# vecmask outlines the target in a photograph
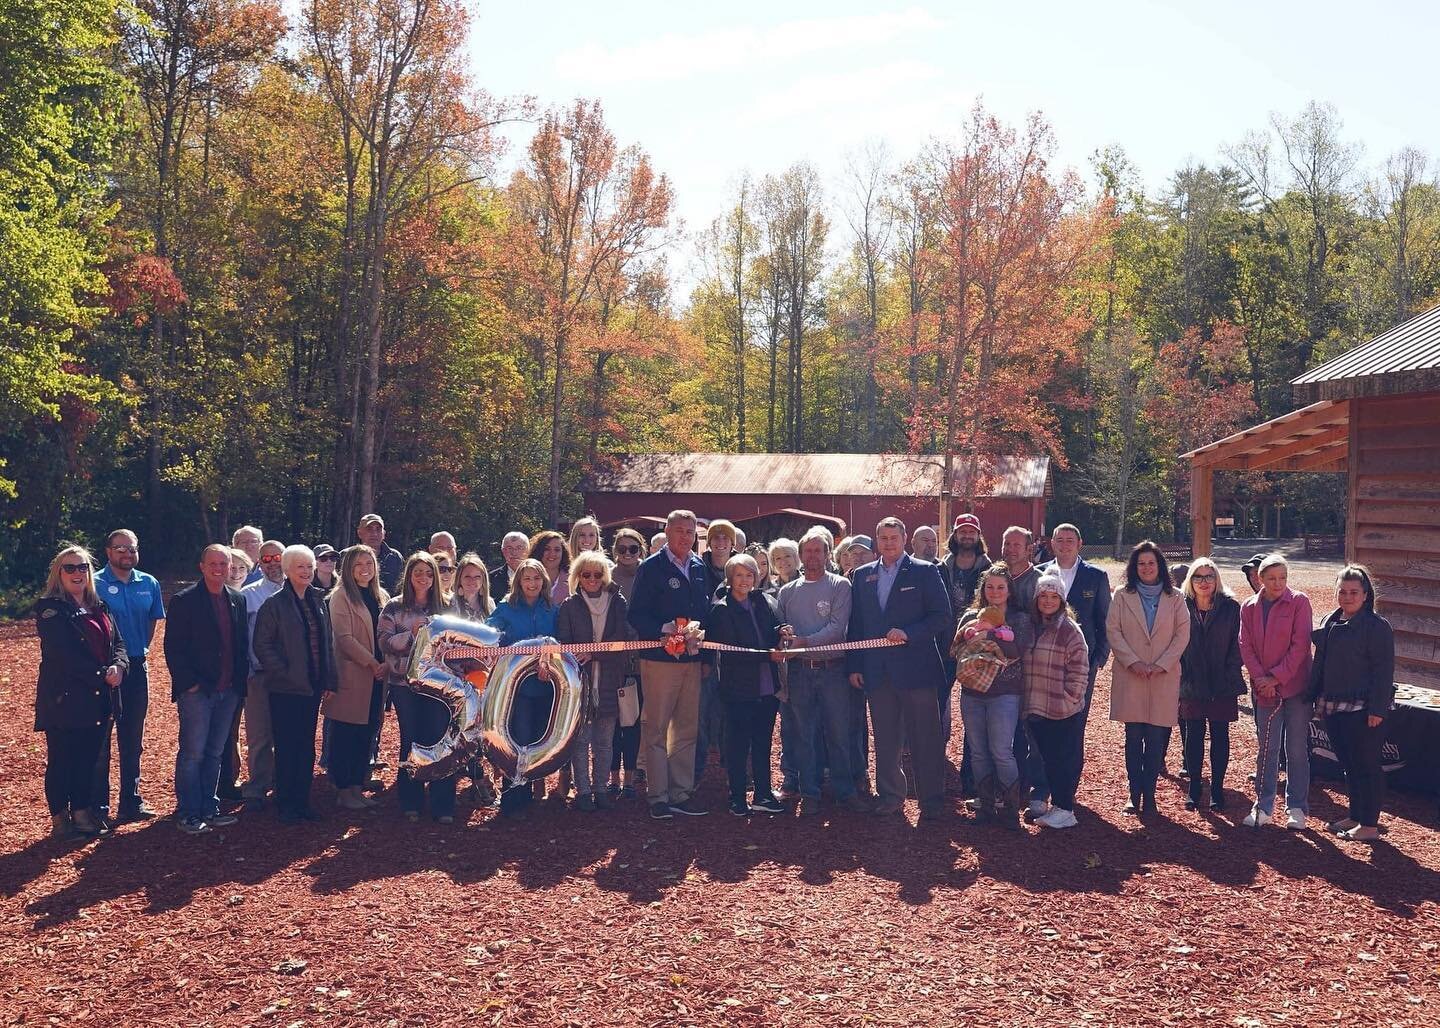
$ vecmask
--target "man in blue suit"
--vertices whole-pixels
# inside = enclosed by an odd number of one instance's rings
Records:
[[[1074,524],[1064,523],[1053,529],[1051,545],[1056,558],[1038,568],[1041,574],[1053,574],[1061,578],[1067,589],[1066,600],[1075,613],[1089,651],[1089,673],[1085,704],[1087,718],[1098,670],[1105,664],[1110,652],[1106,636],[1106,627],[1111,597],[1110,583],[1104,570],[1081,559],[1079,554],[1082,541],[1080,530]]]
[[[940,646],[950,644],[954,621],[948,594],[936,565],[913,559],[905,551],[907,528],[898,518],[886,517],[877,524],[875,538],[879,559],[852,572],[852,607],[847,638],[853,641],[885,638],[905,645],[850,652],[847,664],[851,686],[864,689],[869,703],[875,743],[877,815],[902,813],[908,784],[900,763],[901,740],[909,741],[922,820],[936,820],[943,815],[944,762],[937,693],[945,681]]]

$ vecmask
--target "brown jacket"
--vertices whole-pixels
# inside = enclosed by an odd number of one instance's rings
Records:
[[[1148,631],[1139,594],[1122,587],[1115,590],[1108,615],[1106,637],[1113,653],[1110,719],[1116,721],[1174,727],[1178,722],[1178,706],[1182,656],[1188,644],[1190,627],[1189,609],[1179,589],[1161,594],[1153,631]],[[1137,661],[1157,665],[1164,671],[1147,679],[1132,673],[1128,667]]]
[[[377,674],[385,670],[385,664],[375,659],[375,625],[364,602],[353,600],[344,588],[338,588],[329,595],[328,600],[332,623],[339,688],[335,693],[327,695],[322,704],[322,711],[327,718],[350,724],[364,724],[368,722],[373,686]],[[382,609],[390,597],[381,588],[379,605]]]

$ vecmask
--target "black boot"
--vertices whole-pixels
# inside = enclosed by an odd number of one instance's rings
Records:
[[[988,776],[976,784],[977,799],[975,809],[975,817],[977,822],[987,824],[996,821],[996,779],[992,776]]]
[[[1001,806],[997,814],[997,819],[1002,827],[1014,831],[1020,831],[1020,813],[1022,802],[1021,781],[1018,779],[1010,785],[1000,790]]]
[[[1210,809],[1215,810],[1221,810],[1225,809],[1223,785],[1223,778],[1219,776],[1212,778],[1211,787]]]

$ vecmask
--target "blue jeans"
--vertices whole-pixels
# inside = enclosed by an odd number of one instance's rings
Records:
[[[533,677],[524,681],[517,691],[509,719],[510,733],[517,746],[529,745],[539,740],[548,725],[555,698],[554,687]],[[508,783],[501,796],[501,812],[513,816],[528,807],[532,798],[532,783],[528,781],[520,785]]]
[[[417,743],[424,745],[434,744],[445,733],[450,723],[449,709],[440,701],[420,695],[405,687],[393,687],[391,693],[400,731],[399,760],[403,763],[410,755],[411,747]],[[425,783],[417,781],[410,772],[402,767],[397,774],[397,790],[402,811],[420,813],[428,792],[431,817],[454,816],[457,774]]]
[[[831,785],[835,798],[843,801],[855,793],[855,776],[850,766],[851,698],[852,689],[838,661],[828,668],[806,668],[801,661],[793,661],[788,670],[790,708],[794,722],[795,760],[800,795],[819,799],[821,788],[821,767],[819,749],[815,744],[817,737],[822,739],[831,772]]]
[[[240,698],[234,689],[221,692],[185,692],[178,697],[179,737],[175,768],[175,790],[177,798],[177,816],[181,820],[214,816],[218,811],[217,789],[221,759]]]
[[[982,696],[962,691],[960,703],[962,720],[966,737],[970,744],[970,752],[976,783],[994,776],[999,789],[1007,788],[1019,778],[1019,770],[1015,755],[1016,728],[1021,707],[1021,697],[1017,695]]]
[[[1286,806],[1308,812],[1309,769],[1308,752],[1309,726],[1313,705],[1301,695],[1283,700],[1278,714],[1275,707],[1256,704],[1255,713],[1258,740],[1263,748],[1257,756],[1257,807],[1266,814],[1273,814],[1282,741],[1285,752],[1287,769]]]

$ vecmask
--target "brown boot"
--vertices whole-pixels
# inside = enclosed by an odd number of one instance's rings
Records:
[[[78,809],[73,812],[73,827],[76,833],[91,838],[97,837],[101,834],[102,828],[89,809]]]
[[[1020,780],[1018,779],[1010,785],[1000,790],[1001,807],[997,814],[997,819],[1001,826],[1013,831],[1018,831],[1020,827],[1020,814],[1022,805]]]
[[[52,829],[50,835],[51,839],[72,839],[77,836],[70,817],[67,813],[52,814]]]

